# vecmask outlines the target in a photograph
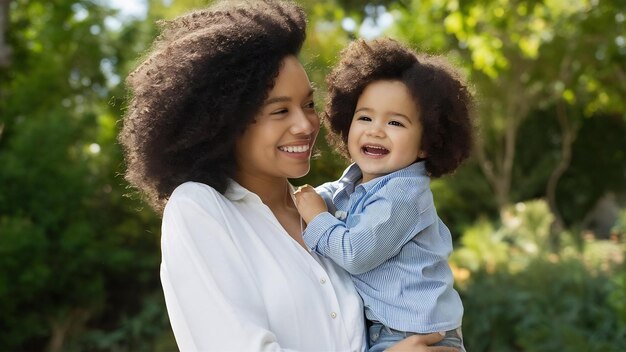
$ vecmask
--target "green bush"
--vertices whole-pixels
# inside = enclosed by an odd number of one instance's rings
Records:
[[[612,229],[612,232],[618,235],[622,235],[622,236],[626,235],[626,209],[622,209],[619,214],[616,222]]]
[[[461,245],[452,253],[451,261],[454,266],[468,269],[472,271],[483,271],[492,272],[497,268],[506,267],[508,271],[516,272],[524,269],[532,258],[550,256],[549,236],[551,223],[553,218],[545,201],[535,200],[524,203],[519,203],[506,210],[503,219],[503,223],[497,227],[485,219],[479,219],[474,225],[467,228],[460,240]]]
[[[469,351],[626,351],[626,323],[623,299],[625,270],[621,268],[622,281],[613,281],[606,273],[592,274],[580,261],[574,260],[553,263],[539,258],[530,263],[526,270],[513,274],[506,271],[498,271],[494,274],[480,273],[474,276],[461,293],[465,308],[465,313],[463,325],[466,346]],[[614,303],[621,305],[621,312],[613,305],[607,303],[611,297]],[[622,297],[616,297],[614,292],[622,292]]]
[[[451,259],[465,308],[463,327],[466,347],[471,351],[626,351],[626,266],[622,264],[624,260],[624,244],[615,241],[597,240],[590,236],[578,241],[571,231],[559,234],[561,247],[554,251],[550,243],[550,225],[553,218],[545,202],[538,200],[524,203],[519,203],[507,210],[500,226],[482,219],[466,230],[461,239],[461,247],[455,251]]]
[[[615,311],[622,323],[622,324],[626,324],[626,263],[624,263],[620,271],[613,276],[612,281],[613,289],[609,295],[608,300],[609,305],[614,308]]]

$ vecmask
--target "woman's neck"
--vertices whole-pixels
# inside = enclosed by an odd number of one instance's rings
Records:
[[[278,221],[288,234],[291,237],[301,246],[306,249],[307,248],[302,237],[303,225],[302,220],[298,212],[293,199],[291,186],[286,178],[281,178],[261,177],[254,175],[240,173],[234,178],[238,183],[250,191],[258,195],[264,204],[268,206]]]
[[[291,188],[287,179],[288,178],[265,177],[254,175],[240,173],[234,178],[240,185],[259,196],[263,203],[273,210],[283,208],[295,208],[291,195]]]

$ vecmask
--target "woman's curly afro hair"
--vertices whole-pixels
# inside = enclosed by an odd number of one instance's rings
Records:
[[[306,16],[300,7],[289,1],[271,0],[231,1],[224,0],[206,9],[193,12],[164,23],[162,33],[155,41],[145,60],[130,74],[126,81],[131,97],[118,140],[124,149],[127,165],[126,179],[134,186],[144,192],[150,202],[157,210],[161,210],[172,192],[179,185],[187,181],[203,182],[222,192],[226,190],[228,178],[233,176],[235,162],[233,156],[234,142],[252,120],[273,86],[283,59],[290,55],[298,55],[305,38]]]
[[[350,126],[358,100],[365,87],[374,81],[385,80],[397,80],[405,84],[416,102],[423,129],[421,149],[426,152],[426,170],[431,177],[438,177],[452,172],[470,155],[473,136],[473,125],[470,116],[473,110],[473,100],[466,84],[459,74],[444,57],[418,54],[392,39],[384,38],[370,41],[358,40],[354,41],[342,51],[340,61],[327,77],[328,91],[325,110],[325,127],[329,130],[328,141],[335,145],[348,159],[347,143]]]

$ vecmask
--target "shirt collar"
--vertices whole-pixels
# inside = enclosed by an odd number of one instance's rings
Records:
[[[348,194],[353,193],[356,183],[362,178],[362,173],[359,167],[354,163],[347,168],[339,179],[340,185],[339,189],[347,190]]]
[[[362,172],[358,165],[354,163],[347,168],[340,179],[345,189],[351,193],[355,188],[360,186],[364,188],[365,192],[371,190],[377,183],[397,177],[403,177],[426,176],[426,172],[425,161],[418,161],[402,169],[398,170],[386,175],[375,178],[365,183],[362,183],[357,186],[354,185],[362,178]]]
[[[239,184],[233,179],[229,179],[227,188],[223,195],[232,201],[237,201],[242,199],[248,195],[254,194]]]
[[[250,191],[232,179],[230,177],[228,180],[228,185],[226,190],[224,193],[225,197],[232,201],[238,201],[243,199],[246,197],[250,197],[257,200],[261,201],[260,197],[255,193]],[[289,186],[292,194],[295,190],[294,188],[290,183]]]

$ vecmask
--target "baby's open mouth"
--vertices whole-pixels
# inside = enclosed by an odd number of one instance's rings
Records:
[[[369,155],[378,156],[385,155],[389,153],[389,150],[383,147],[379,146],[378,146],[367,145],[362,147],[362,151],[366,154]]]

